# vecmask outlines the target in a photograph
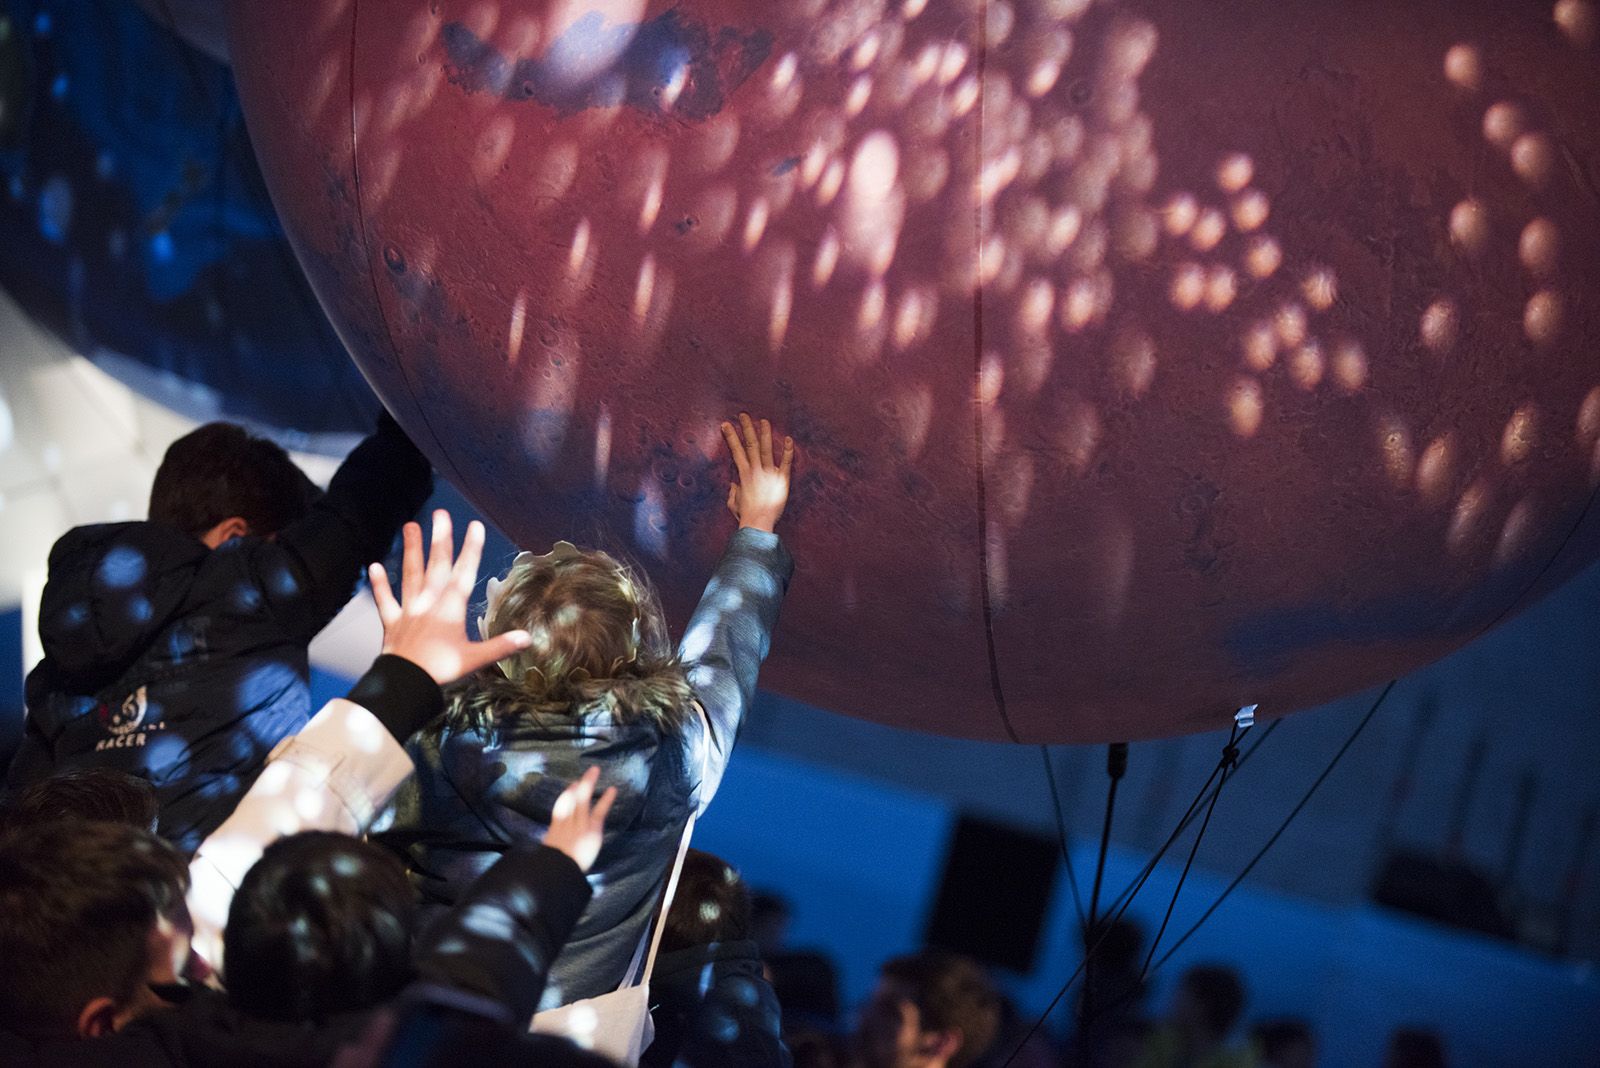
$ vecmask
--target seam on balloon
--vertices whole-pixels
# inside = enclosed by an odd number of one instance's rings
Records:
[[[991,691],[997,713],[1009,739],[1017,744],[1022,741],[1011,723],[1005,698],[993,626],[993,611],[989,573],[988,525],[984,463],[984,403],[982,392],[984,345],[982,256],[984,205],[983,197],[974,197],[974,260],[973,335],[974,361],[971,397],[974,415],[978,567],[982,618]],[[975,116],[977,164],[974,182],[981,182],[983,158],[984,80],[987,56],[987,0],[978,10],[978,46],[976,60],[976,73],[979,92]]]
[[[451,482],[459,488],[465,485],[448,452],[444,448],[427,415],[426,409],[413,386],[390,326],[386,308],[378,285],[376,269],[373,262],[373,247],[367,236],[367,224],[360,176],[359,151],[355,122],[356,62],[360,1],[352,2],[349,56],[347,74],[351,161],[351,168],[358,225],[357,239],[361,242],[368,279],[378,317],[402,384],[425,429],[436,446],[434,452],[448,470]]]

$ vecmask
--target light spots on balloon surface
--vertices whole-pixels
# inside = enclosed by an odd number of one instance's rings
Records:
[[[1459,319],[1455,304],[1447,299],[1440,299],[1429,305],[1422,315],[1419,329],[1422,343],[1435,354],[1445,355],[1454,348],[1459,333]]]
[[[1416,489],[1423,501],[1434,508],[1448,500],[1453,476],[1453,435],[1447,432],[1431,441],[1424,450],[1418,462],[1416,472]]]
[[[1445,77],[1459,89],[1471,92],[1480,88],[1483,78],[1483,63],[1480,50],[1472,45],[1463,43],[1451,46],[1445,54],[1444,65]]]
[[[886,552],[865,530],[927,535],[927,597],[904,583],[930,633],[976,612],[983,579],[1017,633],[1039,590],[1072,574],[1075,599],[1118,560],[1138,560],[1105,611],[1047,624],[1093,647],[1117,620],[1149,630],[1153,574],[1171,574],[1188,602],[1235,608],[1229,591],[1285,579],[1261,596],[1299,596],[1320,580],[1286,555],[1258,568],[1253,554],[1304,537],[1306,558],[1351,554],[1351,566],[1428,551],[1465,577],[1535,559],[1564,490],[1533,498],[1510,537],[1507,517],[1535,484],[1583,480],[1600,444],[1576,406],[1596,381],[1578,381],[1591,229],[1570,202],[1571,101],[1545,98],[1524,57],[1472,19],[1438,20],[1418,31],[1404,75],[1330,30],[1323,66],[1266,54],[1196,72],[1207,28],[1184,6],[1057,0],[974,5],[822,0],[742,8],[684,3],[679,16],[737,36],[767,30],[771,48],[725,89],[722,109],[688,118],[698,89],[692,61],[661,54],[658,105],[603,95],[611,70],[585,59],[580,103],[517,102],[510,74],[496,99],[447,79],[428,90],[417,71],[441,65],[441,19],[455,19],[507,61],[571,67],[578,57],[549,51],[566,28],[448,1],[393,33],[393,77],[354,118],[363,165],[381,185],[388,137],[459,121],[464,188],[445,191],[474,235],[492,232],[473,214],[494,213],[506,244],[442,279],[469,313],[495,308],[452,335],[451,305],[391,316],[407,346],[438,330],[452,359],[489,331],[509,363],[466,408],[538,404],[532,426],[485,420],[507,475],[536,473],[529,490],[591,509],[645,552],[696,566],[709,551],[707,494],[657,476],[662,452],[700,459],[674,429],[726,416],[719,406],[771,404],[798,428],[806,470],[795,496],[796,531],[840,552],[800,596],[813,620],[842,605],[845,632],[892,611],[864,556]],[[1549,3],[1529,12],[1543,37],[1517,47],[1575,65],[1588,5]],[[415,273],[431,212],[402,216],[392,199],[378,209]],[[569,378],[553,373],[543,335],[577,334]],[[451,166],[406,150],[392,198],[419,172]],[[1524,405],[1534,406],[1530,445],[1506,423]],[[505,515],[535,527],[527,508],[500,499]],[[1513,363],[1527,387],[1494,380]],[[1221,36],[1208,54],[1241,58]],[[971,515],[980,478],[987,511]],[[1260,92],[1288,70],[1280,95]],[[828,642],[813,626],[806,650]]]
[[[1552,11],[1553,20],[1574,47],[1586,49],[1593,46],[1600,31],[1600,19],[1593,0],[1557,0]]]

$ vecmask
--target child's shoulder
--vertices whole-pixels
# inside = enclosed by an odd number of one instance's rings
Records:
[[[173,578],[194,574],[210,553],[205,544],[175,528],[152,522],[127,522],[74,527],[57,540],[49,554],[49,580],[60,590],[65,585],[73,588],[147,591],[156,584],[167,585]]]

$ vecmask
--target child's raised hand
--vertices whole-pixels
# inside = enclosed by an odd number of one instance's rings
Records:
[[[384,628],[383,653],[399,656],[418,664],[441,686],[526,648],[530,638],[525,631],[511,631],[481,642],[470,641],[465,631],[466,607],[476,580],[485,534],[481,522],[470,522],[459,558],[452,563],[452,529],[449,513],[437,509],[433,515],[431,558],[424,560],[420,525],[413,522],[404,525],[401,600],[396,603],[383,565],[374,562],[369,570],[374,599]]]
[[[793,439],[785,437],[780,459],[775,459],[771,423],[766,419],[760,420],[759,429],[747,413],[740,413],[738,430],[729,422],[722,423],[721,430],[733,456],[737,477],[730,489],[727,505],[742,527],[752,527],[771,532],[785,509],[790,487],[790,475],[795,451]]]
[[[616,787],[609,787],[597,801],[593,801],[593,793],[599,777],[599,767],[590,767],[580,778],[565,789],[554,805],[550,825],[543,839],[543,844],[566,854],[587,874],[600,852],[605,819],[616,797]]]

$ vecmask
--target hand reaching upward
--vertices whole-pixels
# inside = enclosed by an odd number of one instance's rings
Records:
[[[438,509],[433,515],[431,559],[424,560],[420,525],[408,522],[403,529],[401,600],[396,603],[383,565],[374,562],[369,569],[373,595],[384,630],[382,653],[397,655],[419,665],[441,686],[526,648],[530,639],[526,631],[511,631],[478,643],[468,639],[465,627],[467,603],[476,580],[485,535],[483,525],[475,520],[469,525],[459,558],[452,563],[452,528],[449,513]]]
[[[790,486],[790,476],[795,452],[793,438],[785,437],[780,460],[775,458],[771,423],[766,419],[760,420],[759,429],[747,413],[739,413],[740,428],[728,422],[722,423],[721,430],[733,456],[737,477],[730,489],[727,505],[742,527],[751,527],[772,532],[786,505]]]
[[[542,843],[566,854],[587,874],[601,849],[605,819],[616,797],[616,787],[608,787],[595,801],[594,792],[599,776],[599,767],[590,767],[579,779],[568,786],[555,802],[549,827]]]

